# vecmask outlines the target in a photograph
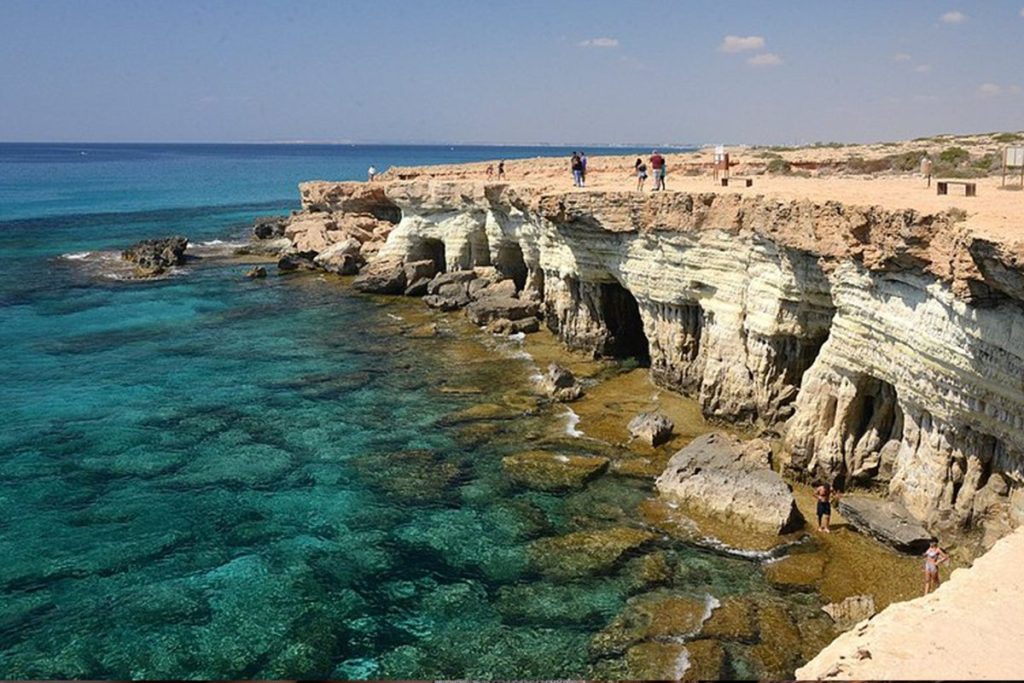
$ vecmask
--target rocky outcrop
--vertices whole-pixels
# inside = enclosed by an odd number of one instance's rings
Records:
[[[550,398],[560,402],[572,402],[583,396],[583,389],[573,373],[567,368],[551,363],[541,381],[541,388]]]
[[[1024,519],[1024,305],[1024,250],[972,236],[955,215],[722,194],[551,191],[532,186],[421,178],[374,183],[306,183],[301,186],[304,210],[288,226],[296,249],[324,249],[323,244],[353,235],[369,263],[400,264],[431,260],[445,275],[487,267],[515,285],[515,300],[536,302],[545,324],[569,346],[599,356],[631,357],[648,366],[655,383],[693,396],[710,418],[770,425],[785,434],[781,464],[798,477],[821,478],[840,484],[879,486],[934,532],[985,523],[988,543]],[[473,299],[469,284],[430,288],[427,303],[448,310],[468,306]]]
[[[822,609],[833,621],[840,630],[845,631],[851,629],[857,624],[873,616],[876,612],[874,598],[870,595],[857,595],[848,597],[839,602],[826,604]]]
[[[932,535],[903,506],[891,501],[883,501],[866,496],[851,495],[842,497],[837,505],[839,511],[853,527],[902,552],[921,554],[928,548]]]
[[[711,433],[698,438],[672,456],[665,471],[655,482],[660,494],[683,503],[688,507],[778,534],[786,533],[800,528],[804,521],[797,507],[790,488],[777,473],[769,469],[770,445],[764,440],[745,442],[721,433]]]
[[[286,228],[289,218],[288,216],[266,216],[255,219],[252,232],[255,239],[262,240],[266,240],[284,237]]]
[[[670,440],[674,429],[674,424],[671,419],[663,415],[654,413],[641,413],[634,417],[629,423],[627,427],[632,437],[639,439],[651,446],[657,446]]]
[[[188,238],[181,236],[173,236],[168,238],[145,240],[139,242],[122,251],[122,259],[129,262],[133,265],[134,275],[141,278],[152,277],[162,274],[171,268],[185,263],[185,252],[188,246]]]

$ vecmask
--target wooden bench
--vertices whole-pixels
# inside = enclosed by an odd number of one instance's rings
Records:
[[[972,197],[976,196],[976,183],[970,181],[948,180],[937,180],[936,183],[938,195],[948,195],[948,185],[963,185],[965,189],[965,196]]]
[[[726,187],[730,185],[731,182],[741,183],[745,187],[751,187],[753,183],[753,179],[746,177],[724,177],[720,179],[722,187]]]

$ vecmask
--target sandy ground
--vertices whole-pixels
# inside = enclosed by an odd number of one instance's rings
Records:
[[[929,188],[920,174],[897,174],[857,175],[823,169],[809,173],[810,177],[764,174],[763,150],[733,150],[731,159],[737,166],[731,170],[733,176],[741,175],[753,178],[753,186],[748,188],[736,184],[725,189],[711,176],[712,151],[704,150],[691,153],[666,154],[668,172],[667,187],[669,191],[731,193],[761,195],[782,200],[838,201],[853,205],[878,205],[890,209],[913,209],[926,213],[936,213],[956,208],[966,212],[966,226],[976,234],[1006,243],[1024,255],[1024,191],[1001,189],[1001,176],[993,176],[969,180],[977,184],[977,197],[965,197],[963,186],[951,186],[949,195],[937,195],[934,178]],[[587,188],[574,189],[567,159],[545,158],[506,161],[506,180],[510,183],[554,191],[636,191],[636,182],[633,167],[636,154],[618,156],[591,156],[588,161]],[[423,177],[499,182],[485,173],[488,166],[497,167],[497,161],[457,165],[391,169],[384,178]],[[805,163],[828,163],[852,156],[877,157],[880,151],[890,154],[914,147],[911,142],[898,147],[870,146],[835,148],[813,148],[783,153],[786,158]],[[648,178],[645,191],[650,191],[654,179]],[[640,152],[645,160],[650,154],[650,149]]]
[[[838,638],[804,667],[796,671],[796,679],[836,678],[845,680],[884,679],[943,679],[950,680],[989,679],[1019,679],[1024,673],[1024,659],[1020,649],[1024,638],[1024,574],[1021,570],[1021,559],[1024,555],[1024,529],[1020,529],[999,542],[970,568],[954,570],[950,580],[931,595],[892,605],[879,614]]]

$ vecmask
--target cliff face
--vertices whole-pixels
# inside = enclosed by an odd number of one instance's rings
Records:
[[[363,184],[308,183],[301,186],[305,212],[300,220],[344,222],[356,214],[386,223],[389,234],[374,262],[378,264],[433,259],[453,270],[489,264],[516,280],[517,287],[542,301],[548,326],[569,346],[602,355],[634,356],[649,362],[655,382],[695,397],[709,417],[779,426],[785,432],[785,464],[809,476],[883,485],[915,515],[934,527],[963,526],[984,520],[993,528],[1017,525],[1024,513],[1024,270],[1012,250],[971,237],[951,216],[716,194],[606,192],[551,192],[469,181],[413,181],[384,182],[371,191]]]

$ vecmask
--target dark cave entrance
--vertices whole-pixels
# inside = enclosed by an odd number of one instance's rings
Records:
[[[505,243],[500,246],[493,265],[501,275],[514,281],[517,291],[522,291],[526,284],[528,273],[522,250],[518,244],[512,243]]]
[[[634,296],[619,283],[601,283],[601,315],[609,334],[604,351],[605,355],[621,358],[633,358],[642,366],[650,366],[650,354],[649,343],[645,334],[638,304]]]
[[[432,238],[425,238],[410,249],[407,261],[414,261],[433,260],[436,272],[440,273],[446,271],[446,264],[445,245],[441,240]]]

